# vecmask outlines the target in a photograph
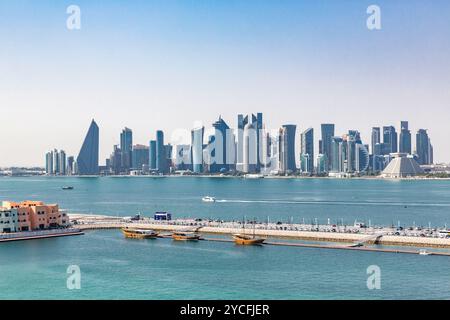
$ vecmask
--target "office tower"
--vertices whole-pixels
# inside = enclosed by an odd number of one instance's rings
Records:
[[[61,150],[60,149],[59,156],[59,169],[58,174],[61,175],[66,175],[66,155],[65,151]]]
[[[50,151],[46,153],[46,174],[48,175],[52,175],[54,171],[53,170],[53,151]]]
[[[394,126],[386,126],[384,127],[383,128],[383,143],[390,145],[390,149],[389,147],[390,152],[388,153],[397,153],[398,151],[398,136]]]
[[[316,171],[317,175],[321,175],[326,173],[329,170],[326,168],[327,160],[326,162],[326,157],[324,154],[320,154],[317,156],[316,165]]]
[[[431,164],[432,157],[430,153],[431,149],[430,144],[430,139],[428,135],[427,130],[423,129],[419,129],[416,135],[416,151],[418,159],[418,161],[417,161],[420,165],[424,165]]]
[[[53,154],[53,170],[52,174],[55,175],[59,174],[60,170],[60,155],[57,149],[54,149]]]
[[[148,146],[140,145],[134,145],[132,149],[132,158],[131,156],[132,162],[132,169],[137,170],[143,170],[143,166],[149,164],[149,148]]]
[[[335,133],[335,125],[333,124],[322,124],[321,127],[321,150],[320,152],[325,155],[325,156],[327,163],[326,165],[327,171],[331,169],[331,152],[332,138],[334,137]]]
[[[74,163],[75,161],[73,156],[69,156],[67,159],[67,168],[66,170],[68,175],[70,175],[74,174]]]
[[[151,170],[155,170],[157,169],[156,160],[156,149],[157,143],[156,145],[156,140],[151,140],[149,144],[149,169]]]
[[[220,116],[218,120],[212,125],[215,130],[212,143],[213,142],[214,149],[210,151],[212,152],[213,163],[210,164],[210,172],[217,173],[223,171],[229,171],[229,165],[227,162],[227,139],[230,134],[230,128]]]
[[[375,146],[380,143],[381,143],[381,131],[380,127],[374,127],[372,128],[371,143],[371,150],[372,154],[375,154]]]
[[[412,154],[411,131],[410,133],[408,121],[401,121],[401,128],[399,146],[399,152],[402,153]]]
[[[123,172],[126,172],[131,168],[132,164],[132,157],[133,141],[133,137],[132,130],[128,128],[124,128],[121,133],[120,135],[120,139],[121,161],[121,167]]]
[[[279,132],[280,139],[279,140],[279,155],[280,169],[281,173],[293,173],[296,171],[295,152],[295,145],[296,125],[283,125]]]
[[[202,173],[203,171],[203,148],[204,134],[205,128],[203,127],[199,127],[201,128],[194,128],[191,132],[191,152],[192,168],[194,173]]]
[[[356,143],[356,150],[355,168],[356,172],[360,173],[364,173],[368,171],[370,162],[369,147],[368,145],[364,145],[361,143]]]
[[[98,159],[99,155],[99,127],[93,119],[92,121],[76,161],[77,165],[78,175],[98,175],[99,171]]]
[[[314,171],[314,128],[309,128],[301,134],[301,166],[302,172],[311,173],[315,172]]]
[[[237,128],[238,130],[236,138],[236,167],[237,171],[242,171],[243,161],[243,140],[244,142],[243,134],[245,126],[250,123],[255,131],[257,136],[256,143],[257,156],[256,165],[257,172],[260,168],[261,162],[259,158],[263,156],[261,151],[262,151],[261,142],[262,144],[263,135],[261,132],[263,128],[263,113],[257,113],[257,115],[251,114],[244,117],[241,113],[238,116],[238,121]]]
[[[156,169],[158,172],[163,174],[168,173],[168,169],[166,149],[164,143],[164,135],[163,131],[159,130],[158,130],[156,134]]]
[[[245,173],[255,173],[257,169],[257,136],[256,125],[252,123],[247,123],[244,128],[243,137],[243,166],[242,171]]]
[[[344,171],[343,170],[343,165],[342,161],[344,150],[347,148],[343,148],[344,143],[344,139],[341,137],[337,137],[337,136],[332,138],[331,149],[331,156],[330,160],[331,168],[330,167],[331,172],[335,172],[335,173]]]
[[[191,154],[192,150],[191,145],[183,144],[178,144],[175,146],[174,161],[174,165],[177,171],[178,170],[190,170],[192,169],[191,160]]]

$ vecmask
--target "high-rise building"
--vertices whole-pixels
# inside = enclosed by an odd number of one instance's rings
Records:
[[[335,133],[335,125],[333,124],[322,124],[321,127],[321,148],[320,152],[325,155],[325,158],[327,162],[326,165],[327,171],[331,169],[331,152],[332,138],[334,137]]]
[[[61,150],[60,149],[59,156],[59,164],[58,173],[56,174],[62,175],[66,175],[66,170],[67,162],[66,155],[65,151]]]
[[[120,135],[120,139],[121,161],[121,167],[123,172],[127,172],[132,166],[132,159],[133,141],[133,137],[132,130],[128,128],[124,128],[121,133]]]
[[[156,160],[156,151],[157,147],[156,140],[151,140],[149,144],[149,169],[151,170],[155,170],[157,169]]]
[[[293,173],[296,171],[295,150],[296,125],[283,125],[279,132],[280,137],[279,140],[279,160],[280,164],[279,167],[281,173]]]
[[[164,135],[163,131],[159,130],[158,130],[156,134],[156,168],[158,172],[163,174],[168,173],[167,152],[167,151],[164,144]]]
[[[341,137],[336,136],[332,138],[331,151],[331,156],[330,160],[331,168],[330,167],[331,172],[342,172],[344,168],[342,159],[345,158],[345,154],[346,148],[344,144],[344,139]]]
[[[314,173],[314,128],[309,128],[301,134],[301,166],[302,172],[309,173]]]
[[[317,157],[316,169],[316,173],[319,175],[325,174],[328,170],[326,167],[327,162],[326,160],[326,156],[323,154],[319,154]]]
[[[390,145],[390,153],[397,153],[398,151],[398,136],[395,127],[391,126],[387,126],[383,127],[383,143]]]
[[[409,129],[409,126],[408,121],[401,121],[401,126],[399,146],[399,152],[401,153],[412,154],[412,150],[411,133]]]
[[[256,171],[260,171],[261,161],[260,157],[264,157],[262,147],[261,145],[264,138],[263,127],[263,113],[257,113],[256,116],[253,114],[248,115],[244,117],[241,113],[238,116],[237,132],[236,141],[236,169],[239,171],[243,171],[242,167],[243,165],[243,154],[244,150],[243,148],[244,136],[243,138],[245,126],[248,124],[252,124],[252,127],[256,134],[256,151],[257,149]]]
[[[371,151],[374,156],[375,153],[375,148],[377,144],[381,143],[381,131],[380,127],[374,127],[372,128],[371,143]]]
[[[257,160],[258,156],[257,145],[257,134],[256,125],[253,123],[247,123],[244,128],[243,137],[243,166],[242,171],[245,173],[255,173],[257,170]]]
[[[67,159],[67,167],[66,172],[67,170],[67,175],[71,175],[74,174],[74,164],[75,160],[73,156],[69,156]]]
[[[50,151],[46,153],[46,174],[48,175],[52,175],[54,171],[53,166],[53,151]]]
[[[211,154],[213,161],[210,165],[210,173],[217,173],[223,171],[229,171],[230,166],[227,160],[227,144],[228,146],[227,140],[229,137],[231,132],[229,127],[223,119],[220,116],[219,119],[212,125],[215,130],[213,138],[213,144],[214,148],[211,150],[212,154]]]
[[[203,171],[203,149],[204,133],[205,129],[203,126],[199,128],[194,128],[191,132],[191,156],[193,172],[196,173],[202,173]]]
[[[416,135],[416,148],[417,158],[418,156],[417,162],[421,165],[425,165],[432,164],[432,160],[433,156],[431,155],[432,149],[429,136],[428,135],[427,130],[423,129],[418,130],[418,131]]]
[[[99,164],[98,160],[99,154],[99,127],[93,119],[92,121],[76,161],[77,165],[78,175],[98,175],[99,171]]]
[[[131,160],[132,158],[132,169],[137,170],[143,170],[144,165],[148,165],[149,163],[149,148],[148,146],[140,145],[134,145],[132,149],[132,155]]]

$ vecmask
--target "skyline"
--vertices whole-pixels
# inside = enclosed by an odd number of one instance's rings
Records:
[[[312,126],[318,134],[321,123],[335,123],[338,135],[350,129],[360,130],[364,143],[370,143],[371,127],[389,125],[398,128],[401,120],[409,120],[413,134],[420,128],[428,129],[435,149],[435,162],[450,162],[450,150],[447,146],[450,93],[450,44],[450,23],[443,8],[450,8],[449,2],[436,0],[440,5],[429,7],[419,1],[376,1],[382,11],[382,31],[369,31],[365,26],[369,1],[341,4],[325,1],[309,2],[285,1],[283,6],[264,1],[259,2],[257,11],[249,2],[139,1],[124,8],[119,1],[112,1],[106,6],[99,2],[77,1],[82,11],[82,30],[68,31],[65,26],[67,2],[60,3],[21,1],[0,4],[0,32],[5,50],[0,50],[0,69],[4,76],[0,80],[0,107],[9,119],[0,127],[0,166],[42,166],[42,155],[52,148],[63,148],[68,155],[78,155],[89,119],[95,118],[101,128],[100,163],[110,154],[112,145],[118,144],[118,134],[125,126],[133,129],[135,142],[146,145],[153,138],[156,130],[164,130],[168,142],[175,128],[192,129],[201,118],[204,127],[210,127],[220,114],[231,127],[236,127],[235,114],[257,110],[265,113],[267,128],[277,128],[286,123],[298,124],[297,145],[300,133]]]

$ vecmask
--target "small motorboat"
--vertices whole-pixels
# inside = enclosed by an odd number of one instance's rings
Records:
[[[152,230],[142,229],[123,228],[122,231],[123,233],[126,238],[141,239],[154,239],[158,237],[158,233]]]
[[[72,190],[75,188],[72,186],[66,186],[62,187],[62,190]]]
[[[208,196],[206,196],[202,198],[202,201],[205,202],[212,203],[216,202],[216,198],[214,197]]]
[[[196,241],[200,240],[200,235],[194,232],[174,232],[172,235],[173,240],[178,241]]]
[[[419,255],[423,255],[428,256],[426,255],[431,255],[431,253],[424,249],[423,249],[419,251]]]

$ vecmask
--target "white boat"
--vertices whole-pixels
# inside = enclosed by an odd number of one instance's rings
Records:
[[[205,202],[211,202],[209,203],[213,202],[216,202],[216,198],[210,196],[206,196],[202,198],[202,201]]]
[[[431,255],[431,253],[424,249],[423,249],[419,251],[419,254],[422,255]]]

